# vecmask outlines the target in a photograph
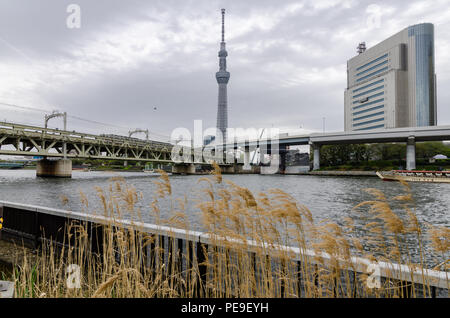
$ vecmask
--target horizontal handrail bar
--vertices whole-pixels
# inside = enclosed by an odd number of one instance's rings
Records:
[[[347,267],[346,270],[351,270],[361,273],[366,273],[368,266],[375,263],[363,257],[352,257],[348,260],[338,257],[334,257],[329,254],[324,252],[318,253],[312,250],[289,246],[268,244],[249,240],[226,237],[197,231],[180,229],[172,227],[141,222],[136,222],[131,220],[119,219],[97,215],[39,206],[5,201],[0,201],[0,206],[53,215],[83,221],[88,221],[105,225],[113,224],[143,232],[153,234],[176,238],[209,245],[215,245],[221,247],[225,247],[219,242],[226,242],[239,244],[248,249],[248,252],[255,252],[263,250],[274,249],[281,252],[293,254],[294,256],[293,261],[301,261],[307,258],[314,264],[333,264],[337,261],[342,265]],[[413,268],[409,265],[384,262],[376,263],[380,270],[380,276],[418,284],[427,285],[443,289],[449,289],[449,278],[447,272],[423,268]]]

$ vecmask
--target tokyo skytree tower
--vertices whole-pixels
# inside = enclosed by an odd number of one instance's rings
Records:
[[[222,40],[220,44],[220,50],[218,54],[219,58],[219,70],[216,74],[216,77],[219,88],[218,95],[218,101],[217,124],[217,129],[221,131],[223,136],[223,142],[227,141],[226,140],[226,132],[228,125],[227,95],[227,85],[230,77],[230,73],[226,71],[226,58],[228,54],[226,50],[224,21],[225,17],[225,9],[222,9]]]

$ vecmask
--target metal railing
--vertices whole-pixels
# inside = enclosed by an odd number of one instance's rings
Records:
[[[17,240],[35,248],[39,247],[43,239],[60,244],[65,243],[64,230],[68,223],[75,221],[86,222],[89,233],[89,238],[94,242],[91,246],[93,252],[101,253],[102,249],[101,231],[98,226],[112,224],[118,225],[124,228],[151,235],[158,238],[155,244],[146,247],[151,249],[158,245],[169,254],[182,255],[183,250],[191,255],[196,252],[198,265],[203,262],[207,256],[202,253],[204,249],[230,246],[230,244],[244,246],[248,252],[254,255],[263,251],[276,251],[291,255],[291,260],[299,264],[307,259],[312,266],[336,266],[336,261],[340,263],[339,268],[356,274],[367,274],[368,267],[374,264],[369,259],[358,257],[353,257],[349,260],[337,259],[326,253],[318,253],[312,250],[295,247],[278,245],[269,247],[263,243],[247,240],[241,240],[209,234],[197,231],[187,230],[165,226],[127,220],[119,220],[96,215],[4,201],[0,201],[0,217],[4,217],[3,228],[0,232],[0,240],[3,231],[3,238]],[[413,268],[407,265],[384,262],[379,262],[375,264],[379,270],[378,274],[381,278],[397,281],[404,286],[427,286],[431,288],[431,297],[448,297],[449,289],[449,278],[447,272],[421,268]],[[199,266],[199,271],[206,281],[206,267]]]

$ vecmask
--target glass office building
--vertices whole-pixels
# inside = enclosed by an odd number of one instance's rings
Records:
[[[405,127],[428,126],[436,125],[436,81],[434,61],[434,28],[432,24],[426,23],[411,26],[369,49],[365,50],[347,62],[347,88],[345,92],[345,131],[351,131]]]

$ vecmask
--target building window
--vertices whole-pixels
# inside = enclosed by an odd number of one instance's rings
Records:
[[[356,69],[358,71],[366,67],[383,59],[388,57],[388,53],[387,53],[382,56],[374,60],[372,60],[372,61],[361,66]]]
[[[356,74],[357,77],[377,68],[388,63],[388,61],[386,60],[382,62],[361,72]]]
[[[384,124],[380,125],[378,125],[369,127],[356,129],[356,131],[367,130],[375,129],[380,128],[384,128]]]
[[[375,94],[368,97],[366,97],[362,100],[354,101],[353,104],[364,103],[372,98],[384,95],[384,92],[380,92],[380,93]],[[366,103],[365,105],[367,105]]]
[[[379,112],[372,114],[360,117],[354,118],[353,121],[356,121],[369,118],[381,115],[384,115],[384,111],[380,111],[382,112]]]
[[[367,103],[357,106],[353,107],[352,109],[354,110],[364,107],[372,105],[377,103],[385,101],[384,100],[384,98],[383,98]]]
[[[415,91],[416,111],[416,126],[426,126],[435,125],[435,99],[435,87],[434,78],[435,74],[434,47],[434,29],[432,24],[420,24],[409,28],[408,32],[410,37],[415,37],[415,49],[416,87]]]
[[[380,89],[384,88],[384,85],[377,87],[372,89],[359,94],[353,96],[353,98],[356,98],[362,96],[366,94],[371,93]]]
[[[388,70],[388,67],[385,67],[381,69],[372,73],[361,78],[357,79],[357,82],[364,80],[378,74]]]
[[[353,124],[353,127],[361,126],[364,125],[378,122],[386,120],[383,118],[385,117],[377,119],[376,119],[360,123],[357,123]]]
[[[364,86],[359,88],[352,91],[352,93],[356,93],[357,92],[365,89],[370,87],[381,83],[384,82],[384,79],[380,79],[382,80],[379,80]]]
[[[356,112],[353,113],[353,117],[354,116],[368,112],[379,109],[384,108],[384,105],[379,105],[381,106],[376,106],[368,109]]]

